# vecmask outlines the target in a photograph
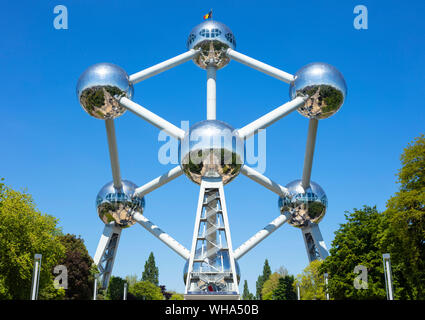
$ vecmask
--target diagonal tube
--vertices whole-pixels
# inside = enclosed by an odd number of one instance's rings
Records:
[[[137,188],[134,193],[134,197],[136,196],[141,197],[151,192],[165,184],[169,182],[182,175],[184,173],[183,172],[180,166],[177,166],[172,169],[166,173],[156,178],[142,186]]]
[[[289,193],[288,192],[287,188],[283,187],[282,186],[263,175],[254,169],[244,165],[241,169],[241,173],[243,174],[252,180],[267,188],[268,189],[273,192],[280,196],[284,196]]]
[[[249,57],[234,50],[229,48],[226,53],[232,59],[254,69],[264,73],[277,79],[287,83],[294,81],[294,76],[288,73],[266,64],[262,62],[255,59]]]
[[[258,232],[234,251],[234,257],[236,260],[239,259],[252,249],[271,234],[275,231],[287,221],[289,217],[288,212],[279,216],[271,222],[268,225]]]
[[[190,60],[200,52],[196,50],[192,49],[191,50],[153,66],[136,73],[129,76],[129,81],[134,84],[135,84],[160,73],[170,69]]]
[[[307,189],[310,185],[312,167],[315,145],[316,138],[318,125],[318,119],[310,119],[309,123],[307,140],[306,147],[304,162],[303,172],[302,179],[302,188]]]
[[[237,132],[241,138],[248,138],[254,134],[258,132],[258,130],[263,129],[269,126],[298,108],[304,104],[306,99],[305,97],[296,97],[296,98],[288,102],[268,113],[256,120],[247,125],[242,128],[238,129]]]
[[[133,213],[133,219],[137,222],[153,235],[164,243],[170,248],[182,257],[183,259],[188,260],[190,257],[190,253],[188,249],[187,249],[177,241],[169,235],[162,230],[156,225],[143,215],[137,212]]]
[[[185,131],[172,124],[166,120],[160,117],[147,109],[125,97],[121,97],[119,101],[124,107],[161,130],[163,130],[170,135],[178,139],[183,139],[184,135],[185,135]]]
[[[105,120],[105,124],[107,135],[110,159],[112,172],[114,187],[118,190],[122,188],[122,184],[120,170],[118,154],[116,138],[115,131],[114,120],[112,119]]]

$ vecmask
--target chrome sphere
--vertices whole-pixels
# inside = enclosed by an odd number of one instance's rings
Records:
[[[225,251],[220,251],[217,255],[213,262],[212,266],[204,263],[194,262],[194,272],[200,272],[201,270],[206,273],[211,272],[217,272],[217,270],[222,270],[221,259],[223,255],[223,272],[231,272],[231,268],[229,254]],[[188,272],[189,260],[187,260],[184,267],[183,274],[183,280],[186,285],[187,276]],[[237,281],[240,282],[240,268],[238,263],[235,259],[235,266],[237,277]],[[198,248],[197,253],[201,252]]]
[[[135,222],[131,215],[136,212],[142,214],[144,209],[145,203],[144,197],[133,197],[134,192],[137,187],[134,183],[126,180],[122,180],[122,189],[117,191],[112,182],[107,183],[99,192],[96,199],[96,205],[98,214],[101,220],[106,224],[114,221],[120,227],[124,228],[132,226]]]
[[[284,197],[279,197],[278,203],[281,213],[288,212],[290,213],[290,218],[288,222],[290,225],[301,228],[308,226],[309,223],[319,223],[325,215],[328,202],[327,197],[323,189],[316,183],[312,181],[310,183],[310,187],[305,190],[302,186],[302,180],[296,180],[286,185],[286,187],[290,193]]]
[[[226,51],[228,48],[235,49],[236,45],[235,37],[230,29],[225,25],[217,21],[211,20],[207,20],[193,28],[187,40],[187,48],[190,49],[200,50],[200,53],[192,60],[201,68],[206,69],[209,64],[219,69],[230,63],[230,58],[226,55]]]
[[[300,96],[309,97],[304,105],[297,109],[299,113],[308,118],[325,119],[333,115],[339,110],[343,103],[347,93],[346,83],[341,73],[334,67],[325,63],[311,63],[300,69],[295,75],[295,79],[290,86],[290,95],[291,99]]]
[[[79,102],[86,112],[92,116],[99,119],[113,119],[122,115],[126,110],[123,106],[119,104],[118,99],[122,97],[132,98],[133,94],[133,87],[126,72],[120,67],[110,63],[100,63],[89,67],[79,78],[77,86],[77,94]]]
[[[207,120],[196,123],[192,126],[186,134],[179,146],[179,160],[183,171],[193,182],[200,184],[203,177],[216,178],[221,178],[223,183],[226,184],[235,178],[239,173],[244,161],[244,141],[239,137],[234,129],[229,125],[221,121],[215,120]]]

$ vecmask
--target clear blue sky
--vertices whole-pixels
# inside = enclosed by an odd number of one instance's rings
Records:
[[[339,224],[344,222],[344,211],[367,204],[384,210],[386,201],[397,189],[395,174],[400,166],[399,156],[409,141],[425,131],[424,88],[425,5],[423,1],[229,1],[65,1],[6,1],[0,12],[0,83],[1,103],[0,132],[1,136],[0,175],[15,189],[25,189],[33,195],[39,209],[59,218],[64,232],[83,236],[90,254],[94,254],[103,226],[95,211],[95,197],[99,189],[111,179],[104,123],[87,115],[78,104],[75,89],[78,77],[89,65],[99,62],[110,62],[120,65],[130,74],[184,52],[188,33],[212,7],[215,19],[228,25],[235,34],[239,51],[291,73],[310,62],[323,61],[334,65],[344,74],[348,88],[348,97],[341,110],[329,119],[320,121],[312,178],[323,187],[329,198],[328,213],[319,226],[329,248]],[[232,61],[217,76],[217,117],[237,128],[288,101],[288,85]],[[206,73],[190,62],[134,86],[134,100],[178,125],[182,119],[193,123],[205,118]],[[116,121],[122,176],[140,185],[172,168],[158,163],[158,130],[129,112]],[[234,247],[237,247],[279,214],[276,196],[241,175],[225,188]],[[183,244],[190,247],[199,187],[183,176],[146,197],[146,215]],[[154,251],[160,269],[160,281],[170,289],[183,291],[182,270],[185,261],[137,225],[123,232],[114,270],[114,275],[140,274],[150,251]],[[267,175],[283,185],[301,177],[308,120],[295,112],[267,129]],[[301,272],[308,262],[300,230],[285,225],[239,261],[243,280],[247,279],[251,291],[255,291],[255,282],[262,269],[264,259],[269,258],[273,271],[283,264],[293,275]],[[53,29],[53,7],[59,4],[67,5],[69,15],[69,30]],[[369,15],[369,30],[355,30],[353,8],[359,4],[367,5]]]

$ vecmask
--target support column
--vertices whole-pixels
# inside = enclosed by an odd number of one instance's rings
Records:
[[[213,65],[209,65],[206,70],[207,70],[207,120],[215,120],[216,118],[216,73],[217,69],[218,68]]]
[[[310,262],[319,259],[324,260],[329,254],[320,231],[318,224],[310,223],[309,226],[302,228],[303,237],[305,244],[308,257]]]
[[[112,273],[113,266],[119,242],[121,233],[121,228],[117,227],[114,223],[106,224],[102,235],[97,248],[94,258],[94,262],[97,266],[99,271],[99,277],[101,280],[101,289],[107,289],[110,277]]]
[[[239,299],[239,293],[235,259],[234,258],[224,194],[222,179],[211,179],[207,178],[202,180],[201,185],[191,250],[186,281],[185,300],[207,300],[218,299],[235,300]]]

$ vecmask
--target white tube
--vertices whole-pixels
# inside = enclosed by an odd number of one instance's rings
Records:
[[[309,124],[307,140],[305,154],[303,171],[302,180],[302,187],[306,190],[310,185],[312,167],[315,145],[316,138],[318,125],[318,119],[310,119]]]
[[[183,172],[180,166],[176,166],[176,167],[172,169],[166,173],[156,178],[142,186],[137,188],[134,193],[134,196],[138,196],[140,197],[145,195],[153,191],[163,185],[169,182],[182,175],[184,173]]]
[[[264,73],[277,79],[287,83],[290,83],[294,80],[294,76],[288,73],[266,64],[255,59],[249,57],[236,51],[229,48],[227,51],[227,55],[234,60],[254,69]]]
[[[129,76],[129,81],[134,84],[142,81],[148,78],[175,67],[191,59],[200,52],[192,49],[188,51],[175,57],[160,63]]]
[[[217,68],[214,66],[208,66],[207,69],[207,120],[215,120],[216,118],[216,74]]]
[[[172,124],[166,120],[160,117],[147,109],[125,97],[121,97],[119,101],[121,105],[122,105],[127,109],[131,111],[143,119],[160,129],[163,130],[170,135],[178,139],[183,139],[185,131]]]
[[[237,261],[239,259],[263,240],[276,230],[286,222],[289,216],[282,214],[275,219],[271,222],[265,227],[244,243],[238,248],[234,252],[234,257]]]
[[[296,98],[288,102],[268,113],[263,116],[240,129],[236,130],[241,138],[247,138],[256,133],[259,129],[263,129],[269,126],[278,120],[282,118],[298,108],[305,103],[306,98],[302,97],[296,97]]]
[[[105,120],[105,124],[109,149],[110,160],[112,172],[114,186],[117,190],[122,188],[122,183],[121,179],[119,162],[117,146],[115,131],[114,120],[112,119]]]
[[[288,192],[287,188],[283,187],[282,186],[263,175],[254,169],[244,165],[241,169],[241,173],[248,177],[249,178],[263,186],[280,196],[285,196]]]
[[[137,222],[153,235],[159,239],[183,258],[183,259],[188,260],[190,257],[190,252],[183,246],[173,238],[163,231],[157,226],[151,222],[148,218],[137,212],[133,213],[133,219]]]

